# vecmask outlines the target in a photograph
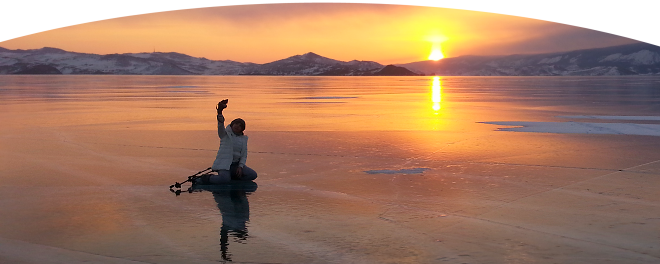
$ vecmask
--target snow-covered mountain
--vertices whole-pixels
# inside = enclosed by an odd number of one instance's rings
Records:
[[[142,53],[124,54],[128,56],[142,58],[151,61],[174,65],[188,72],[185,74],[208,75],[233,75],[242,74],[245,68],[258,65],[253,63],[244,63],[228,60],[218,61],[210,60],[203,58],[192,57],[187,55],[173,52],[165,53],[155,52],[153,53]]]
[[[46,48],[31,50],[11,50],[0,48],[0,74],[26,73],[38,73],[40,69],[49,69],[47,73],[52,74],[53,67],[63,74],[116,74],[139,75],[369,75],[375,73],[385,67],[377,62],[355,60],[346,62],[331,59],[312,53],[308,53],[265,64],[244,63],[227,60],[217,61],[193,57],[183,54],[171,52],[167,53],[156,52],[152,53],[134,53],[101,55],[70,52],[54,48]]]
[[[245,74],[256,75],[330,75],[334,76],[339,75],[370,75],[381,70],[384,66],[378,63],[370,61],[359,61],[355,60],[346,62],[330,59],[310,52],[305,54],[293,56],[288,58],[260,65],[249,67]]]
[[[410,69],[415,72],[427,75],[434,75],[451,76],[455,75],[466,76],[568,76],[572,75],[581,76],[622,75],[660,74],[660,47],[644,43],[633,44],[611,47],[555,53],[527,55],[489,56],[466,56],[444,59],[437,61],[424,61],[397,65]]]
[[[384,66],[376,62],[354,60],[346,62],[327,58],[311,52],[264,64],[235,62],[228,60],[218,61],[193,57],[184,54],[169,52],[113,54],[103,55],[70,52],[54,48],[46,48],[30,50],[11,50],[0,48],[0,74],[116,74],[139,75],[291,75],[356,76],[428,75],[497,76],[529,76],[578,75],[582,76],[660,74],[660,47],[644,43],[637,43],[621,46],[544,54],[497,56],[466,56],[443,59],[439,61],[426,61]]]
[[[215,61],[202,58],[197,58],[177,53],[159,53],[115,54],[103,55],[69,52],[54,48],[44,48],[33,50],[14,50],[0,49],[0,74],[8,74],[28,70],[35,67],[45,65],[54,67],[64,74],[126,74],[149,75],[185,75],[196,74],[207,75],[240,74],[241,70],[255,64],[229,61]]]

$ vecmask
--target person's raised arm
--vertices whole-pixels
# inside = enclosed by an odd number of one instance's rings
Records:
[[[223,137],[227,136],[224,123],[225,119],[222,113],[222,111],[226,108],[227,108],[228,99],[224,99],[217,104],[216,109],[217,109],[218,133],[219,138],[223,138]]]

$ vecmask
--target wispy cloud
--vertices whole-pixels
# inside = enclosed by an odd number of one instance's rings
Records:
[[[204,8],[149,14],[102,21],[69,27],[32,35],[0,43],[1,47],[27,49],[48,46],[73,51],[105,54],[110,53],[145,52],[155,49],[159,51],[174,51],[211,59],[264,63],[290,56],[312,51],[325,56],[341,60],[371,60],[383,63],[400,63],[426,59],[430,51],[433,39],[443,39],[441,46],[447,57],[466,55],[503,55],[517,53],[538,53],[617,45],[633,42],[632,40],[600,32],[538,20],[487,13],[440,8],[374,4],[269,4]]]

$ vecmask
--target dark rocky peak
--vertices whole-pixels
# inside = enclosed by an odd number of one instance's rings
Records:
[[[37,53],[45,54],[46,53],[53,53],[58,54],[69,53],[66,51],[61,49],[49,47],[45,47],[40,49],[34,50]]]
[[[364,61],[356,60],[352,60],[350,61],[345,63],[348,65],[368,64],[380,65],[380,67],[384,67],[381,64],[373,61]]]
[[[134,58],[136,58],[135,57],[125,54],[120,54],[114,53],[116,54],[111,54],[101,55],[100,58],[102,60],[122,59]]]
[[[341,62],[336,60],[321,56],[312,52],[309,52],[302,55],[297,55],[289,58],[299,61],[321,63],[326,64],[330,64],[341,63]]]
[[[388,65],[379,71],[373,74],[373,75],[378,76],[417,76],[420,75],[411,71],[406,68],[392,65]]]
[[[300,56],[301,59],[309,60],[320,59],[318,58],[323,58],[328,59],[312,52],[308,52]]]
[[[269,65],[290,64],[303,63],[308,64],[306,63],[323,64],[333,64],[342,63],[339,61],[333,60],[319,55],[311,52],[309,52],[302,55],[297,55],[276,61],[264,64],[265,65]]]
[[[185,54],[174,52],[154,52],[156,53],[152,53],[152,56],[164,57],[165,58],[173,59],[186,60],[191,59],[194,57]]]
[[[108,55],[103,55],[98,59],[108,61],[114,61],[116,66],[123,67],[127,67],[131,65],[131,62],[146,63],[150,60],[146,59],[145,59],[125,54],[106,54]]]

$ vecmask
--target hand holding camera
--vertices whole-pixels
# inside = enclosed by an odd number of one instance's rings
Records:
[[[220,115],[222,114],[223,109],[227,108],[228,99],[224,99],[218,103],[216,107],[217,111],[217,114]]]

